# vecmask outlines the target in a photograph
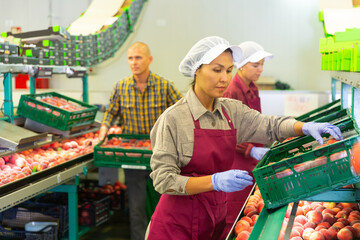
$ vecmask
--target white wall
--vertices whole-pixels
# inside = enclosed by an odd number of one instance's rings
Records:
[[[163,0],[147,0],[135,30],[130,36],[121,50],[116,53],[115,57],[94,68],[94,73],[89,76],[89,90],[103,92],[104,98],[94,100],[90,93],[90,101],[105,103],[114,83],[118,80],[131,74],[127,64],[126,48],[134,41],[144,41],[150,46],[154,59],[151,70],[173,81],[180,91],[185,92],[191,80],[183,77],[178,70],[178,64],[193,44],[201,38],[211,35],[217,35],[226,38],[234,45],[247,40],[257,41],[268,51],[273,52],[276,58],[266,63],[263,76],[272,76],[276,79],[289,83],[295,90],[308,90],[325,91],[330,89],[330,74],[320,70],[319,38],[325,37],[322,25],[318,20],[319,5],[318,1],[312,0],[297,1],[293,0],[221,0],[183,0],[179,1]],[[39,30],[47,27],[48,5],[48,0],[0,0],[0,6],[5,10],[0,16],[0,31],[8,31],[5,21],[13,18],[14,25],[20,25],[25,30]],[[60,25],[67,26],[83,12],[89,4],[89,0],[63,1],[52,1],[53,7],[53,25]],[[81,81],[56,76],[51,83],[51,87],[57,89],[75,89],[81,87]]]

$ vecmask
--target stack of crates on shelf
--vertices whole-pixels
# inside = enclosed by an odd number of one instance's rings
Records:
[[[91,180],[87,179],[81,181],[78,189],[80,202],[84,202],[84,199],[94,199],[96,195],[100,196],[104,198],[109,196],[110,202],[110,210],[124,210],[125,208],[126,192],[125,194],[126,185],[118,181],[112,184],[109,183],[99,187],[98,180]]]
[[[320,146],[311,136],[303,136],[272,146],[252,172],[258,185],[267,208],[272,209],[283,205],[292,202],[330,190],[360,181],[356,168],[351,161],[352,152],[360,139],[358,127],[351,117],[346,118],[333,123],[340,128],[345,140],[337,141],[332,138],[325,135],[324,140],[325,144]]]
[[[63,202],[59,202],[55,203],[54,200],[50,201],[50,202],[44,199],[33,199],[20,204],[15,207],[6,210],[1,213],[0,239],[8,239],[4,237],[12,233],[16,236],[23,235],[28,235],[27,231],[25,227],[29,224],[35,222],[45,222],[54,223],[50,228],[48,227],[38,233],[40,236],[44,235],[43,238],[29,238],[32,239],[58,239],[56,238],[46,238],[45,236],[56,234],[59,238],[66,236],[69,227],[68,224],[68,210],[67,204]],[[16,239],[25,239],[23,238],[13,238]]]
[[[351,28],[353,29],[348,29],[344,32],[337,32],[333,35],[326,34],[326,37],[320,39],[320,53],[322,54],[321,59],[321,70],[341,71],[345,71],[358,72],[360,71],[360,29],[356,28]],[[320,21],[324,21],[322,12],[320,12],[319,17]]]
[[[98,108],[89,104],[83,102],[60,94],[55,92],[49,92],[47,93],[22,95],[20,99],[17,114],[23,116],[32,120],[63,131],[67,131],[80,126],[89,125],[94,122]]]
[[[106,222],[110,219],[110,208],[117,203],[111,202],[111,198],[112,194],[115,194],[113,190],[112,193],[109,188],[106,187],[102,188],[98,187],[95,181],[85,181],[80,184],[78,188],[79,196],[78,210],[79,218],[79,224],[83,226],[98,226]],[[118,201],[121,205],[121,199],[113,199],[113,201]],[[120,197],[120,192],[118,196]]]

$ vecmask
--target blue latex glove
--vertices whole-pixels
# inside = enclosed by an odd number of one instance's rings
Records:
[[[250,150],[250,155],[251,157],[256,159],[256,160],[260,161],[266,153],[267,152],[269,151],[269,148],[259,147],[252,147],[251,152]]]
[[[248,186],[253,184],[252,180],[254,179],[249,175],[247,171],[239,170],[228,170],[228,171],[216,173],[211,176],[212,183],[213,185],[213,189],[217,191],[229,192],[233,192],[242,190]]]
[[[312,122],[308,122],[303,125],[302,130],[305,135],[311,135],[314,139],[318,141],[320,145],[324,144],[323,138],[320,136],[323,134],[330,134],[334,139],[338,140],[342,140],[344,138],[343,137],[339,128],[329,123],[320,123]]]

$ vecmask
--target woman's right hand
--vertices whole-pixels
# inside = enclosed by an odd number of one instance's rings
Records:
[[[241,170],[228,170],[228,171],[216,173],[211,176],[211,177],[213,188],[216,191],[231,192],[240,191],[247,187],[248,186],[253,184],[253,178],[249,175],[247,171]]]

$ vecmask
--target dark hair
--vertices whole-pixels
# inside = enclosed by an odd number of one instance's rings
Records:
[[[191,87],[195,87],[194,86],[196,82],[196,75],[194,75],[194,78],[191,83],[190,82]],[[231,54],[234,52],[230,49],[232,48],[226,48],[228,49],[224,50],[224,52],[229,52]],[[203,66],[203,64],[201,64],[195,71],[195,72]]]

